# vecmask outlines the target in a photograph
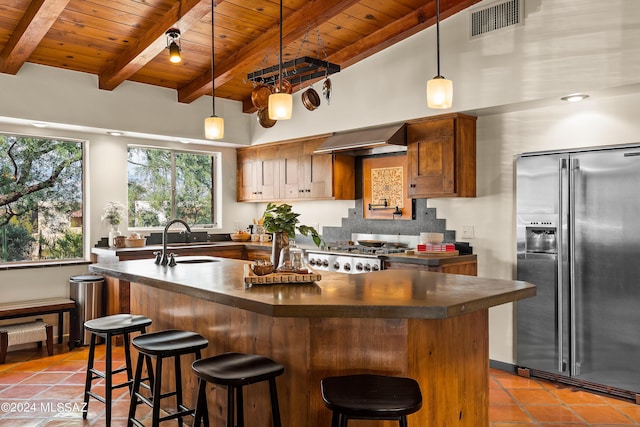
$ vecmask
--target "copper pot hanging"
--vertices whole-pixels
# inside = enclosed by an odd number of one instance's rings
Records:
[[[251,94],[251,99],[253,106],[259,110],[264,109],[268,107],[268,99],[272,92],[269,86],[262,84],[258,84],[253,90]]]
[[[301,96],[302,102],[306,109],[310,111],[314,110],[320,106],[320,97],[313,87],[309,87]]]
[[[268,108],[265,108],[258,111],[257,116],[258,123],[264,128],[270,128],[274,126],[277,122],[277,120],[272,120],[274,119],[269,118],[269,112]]]

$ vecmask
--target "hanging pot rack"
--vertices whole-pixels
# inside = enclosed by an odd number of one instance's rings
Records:
[[[340,71],[340,65],[308,56],[304,56],[282,63],[282,71],[283,79],[287,80],[293,85],[299,85],[304,82],[328,76]],[[277,83],[279,74],[279,65],[274,65],[251,73],[247,75],[247,80],[268,85],[272,85]]]

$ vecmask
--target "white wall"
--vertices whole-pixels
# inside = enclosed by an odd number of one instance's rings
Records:
[[[474,199],[435,199],[428,202],[448,224],[447,228],[459,230],[462,225],[474,225],[476,237],[471,241],[479,258],[479,275],[487,277],[512,278],[514,273],[513,186],[513,155],[522,151],[631,142],[640,140],[640,126],[634,112],[640,103],[640,0],[525,0],[525,25],[469,42],[467,35],[468,16],[465,11],[445,20],[441,26],[442,74],[454,81],[454,110],[479,114],[477,149],[478,173],[478,197]],[[425,82],[435,75],[435,30],[431,28],[330,77],[334,88],[331,103],[311,112],[302,107],[299,93],[294,96],[294,117],[267,130],[258,126],[254,116],[241,115],[239,103],[224,100],[218,114],[225,118],[228,141],[239,144],[267,142],[394,122],[442,113],[425,107]],[[130,131],[139,133],[201,138],[203,117],[209,116],[209,97],[188,106],[176,103],[175,92],[127,82],[112,92],[98,91],[96,77],[26,64],[17,76],[0,75],[0,116]],[[64,136],[90,139],[91,245],[108,230],[98,220],[103,205],[108,200],[126,200],[124,149],[128,142],[142,142],[129,138],[114,139],[98,133],[62,132]],[[235,204],[235,157],[231,150],[212,148],[223,153],[222,221],[227,232],[233,220],[249,222],[261,214],[264,204]],[[512,311],[510,304],[491,310],[490,357],[507,362],[513,362]],[[0,271],[0,298],[20,299],[31,294],[22,285],[51,290],[47,274],[34,268],[12,272]],[[336,226],[354,202],[296,202],[302,223]],[[589,91],[591,98],[582,104],[562,104],[557,98],[575,91]],[[17,131],[35,134],[35,128],[22,126]],[[2,129],[12,131],[11,126],[2,124]]]
[[[0,104],[0,123],[5,117],[64,125],[79,130],[118,130],[129,134],[156,135],[175,141],[183,139],[207,142],[204,137],[204,118],[211,116],[211,97],[204,96],[190,104],[177,103],[177,91],[126,81],[112,91],[98,90],[98,76],[26,63],[16,75],[0,74],[0,86],[3,100]],[[242,114],[241,104],[237,102],[216,98],[216,114],[225,118],[225,142],[241,145],[249,144],[249,116]]]

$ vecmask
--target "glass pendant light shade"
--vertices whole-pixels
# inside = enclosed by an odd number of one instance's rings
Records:
[[[211,140],[220,139],[224,137],[224,119],[220,117],[212,116],[205,119],[205,138]]]
[[[292,118],[292,111],[293,99],[292,95],[285,93],[278,92],[270,95],[268,99],[268,104],[269,118],[273,120],[286,120]]]
[[[429,108],[438,109],[447,109],[452,107],[453,89],[452,81],[440,76],[436,76],[427,82],[426,94],[427,96],[427,103]]]
[[[169,50],[169,54],[170,62],[175,63],[177,63],[181,62],[180,48],[176,42],[175,41],[170,43]]]

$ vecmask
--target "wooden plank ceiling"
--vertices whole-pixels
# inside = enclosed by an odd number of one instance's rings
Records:
[[[178,102],[189,103],[211,92],[211,0],[13,0],[0,3],[0,73],[19,74],[21,67],[27,62],[99,75],[99,89],[113,90],[126,80],[175,89]],[[283,0],[283,61],[302,56],[310,56],[340,65],[343,69],[430,26],[435,23],[435,0]],[[247,74],[278,63],[279,37],[279,0],[215,0],[215,96],[242,101],[245,113],[255,111],[250,99],[253,84],[247,81]],[[174,27],[181,31],[182,62],[175,64],[169,62],[166,31]],[[481,0],[441,0],[441,20]]]

